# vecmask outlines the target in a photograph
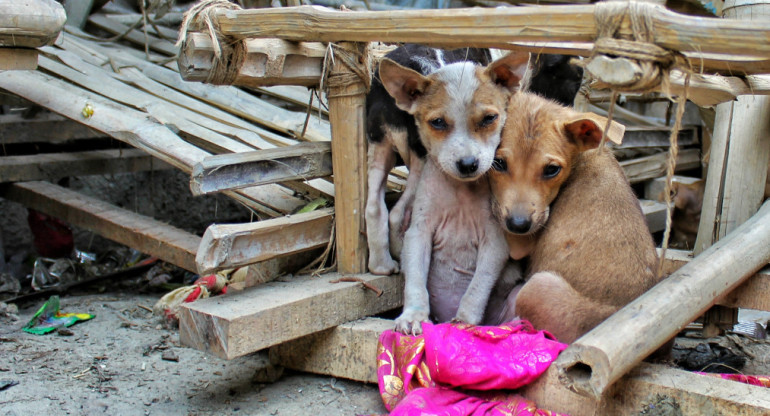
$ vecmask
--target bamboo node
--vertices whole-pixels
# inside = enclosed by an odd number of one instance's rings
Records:
[[[176,45],[184,51],[188,31],[202,31],[208,34],[211,39],[214,50],[214,55],[212,59],[212,68],[207,78],[204,82],[216,85],[231,85],[236,79],[241,67],[245,61],[247,50],[245,40],[226,36],[221,33],[218,22],[214,15],[219,10],[241,10],[240,6],[227,0],[203,0],[186,12],[182,23],[180,27],[179,38]]]

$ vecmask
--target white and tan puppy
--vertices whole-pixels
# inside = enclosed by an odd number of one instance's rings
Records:
[[[493,310],[504,303],[489,298],[494,286],[503,273],[502,282],[511,287],[519,275],[518,266],[508,262],[508,252],[503,232],[492,217],[489,184],[484,175],[491,166],[506,116],[506,104],[509,97],[518,87],[528,65],[529,54],[514,52],[484,67],[466,62],[450,64],[426,76],[386,59],[381,62],[379,72],[382,83],[399,108],[414,116],[420,139],[428,152],[417,187],[410,225],[406,232],[401,257],[405,281],[404,311],[396,321],[396,329],[405,333],[419,334],[422,322],[433,318],[441,322],[455,320],[475,324],[483,323],[485,316],[496,321],[501,311]],[[507,289],[499,292],[507,296]]]

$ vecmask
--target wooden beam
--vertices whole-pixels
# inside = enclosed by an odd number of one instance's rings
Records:
[[[631,148],[670,147],[670,139],[671,127],[649,127],[627,126],[621,144],[612,146],[620,149]],[[682,146],[698,144],[698,132],[697,128],[691,127],[685,127],[680,130],[677,140],[678,146]]]
[[[62,30],[66,20],[66,13],[61,4],[51,0],[39,1],[0,0],[0,47],[23,48],[36,48],[53,43]]]
[[[337,11],[310,6],[252,10],[221,10],[214,13],[222,34],[238,38],[278,38],[295,41],[407,42],[420,43],[437,43],[456,46],[497,47],[512,41],[593,42],[598,32],[594,14],[596,8],[608,6],[596,5],[521,7],[487,9],[479,8],[377,12]],[[653,22],[653,42],[659,46],[682,52],[735,54],[751,56],[770,56],[770,30],[765,24],[727,19],[709,19],[689,16],[672,12],[659,5],[635,3],[649,14]],[[618,33],[620,37],[633,35],[627,14]]]
[[[281,85],[317,86],[321,78],[326,47],[322,43],[312,42],[295,43],[279,39],[246,39],[245,43],[247,55],[239,68],[227,68],[238,73],[231,85],[255,87]],[[179,71],[185,81],[207,82],[213,70],[214,50],[210,37],[201,33],[190,32],[178,58]]]
[[[269,353],[271,363],[295,370],[338,377],[370,383],[377,383],[377,343],[379,334],[383,332],[394,328],[394,321],[380,318],[367,318],[345,323],[336,327],[271,347]]]
[[[42,142],[51,143],[61,143],[73,140],[100,138],[106,137],[105,134],[54,113],[45,112],[32,118],[24,119],[21,114],[13,113],[0,116],[0,144],[32,143]]]
[[[332,131],[332,153],[335,188],[335,207],[337,218],[342,219],[336,222],[336,242],[338,265],[338,270],[343,273],[364,273],[366,269],[368,247],[366,241],[364,215],[366,198],[367,150],[367,143],[365,131],[365,120],[366,88],[363,80],[359,78],[343,58],[339,56],[332,60],[328,91],[329,115]],[[360,65],[359,70],[368,75],[367,60],[368,49],[366,44],[342,43],[333,48],[358,57],[357,61],[350,59]]]
[[[11,48],[0,48],[0,70],[33,70],[37,68],[38,58],[38,51],[35,49]]]
[[[665,229],[666,212],[666,208],[665,204],[652,200],[639,199],[639,201],[649,229],[651,233],[662,231]]]
[[[573,343],[562,353],[554,364],[559,372],[559,379],[571,389],[587,396],[600,397],[610,385],[675,335],[714,304],[718,298],[728,293],[764,266],[770,261],[770,202],[766,202],[752,218],[703,252],[690,262]]]
[[[190,271],[195,271],[195,254],[200,241],[200,237],[151,218],[120,208],[94,198],[45,182],[25,182],[10,185],[3,193],[3,197],[57,218],[76,226],[90,230],[107,238],[156,257]]]
[[[286,147],[239,153],[211,156],[204,159],[195,165],[191,176],[190,187],[194,195],[199,195],[227,190],[239,189],[244,187],[295,180],[305,180],[332,175],[332,165],[331,146],[330,142],[315,142],[295,145]]]
[[[211,353],[221,358],[230,359],[324,330],[357,319],[394,309],[401,305],[403,293],[403,278],[395,276],[353,275],[370,285],[383,291],[379,297],[373,290],[365,289],[360,282],[329,283],[343,276],[352,277],[350,275],[326,274],[319,277],[301,276],[289,282],[271,282],[239,292],[218,297],[199,300],[183,306],[180,312],[180,341],[185,345]]]
[[[7,182],[17,182],[43,180],[55,180],[65,177],[108,174],[113,174],[168,169],[173,167],[155,158],[140,150],[131,148],[132,149],[115,149],[65,153],[46,153],[33,155],[0,157],[0,183]]]
[[[76,27],[81,29],[84,27],[93,6],[94,0],[64,0],[64,6],[67,16],[66,25]]]
[[[206,274],[225,269],[235,268],[276,257],[304,251],[327,245],[330,239],[333,222],[334,210],[329,208],[310,212],[243,224],[214,224],[208,227],[201,240],[196,259],[197,269],[200,274]]]
[[[618,162],[624,171],[630,183],[635,183],[659,177],[665,175],[668,153],[664,152],[657,154]],[[697,149],[686,149],[679,152],[676,164],[676,171],[682,171],[699,168],[701,165],[700,151]]]

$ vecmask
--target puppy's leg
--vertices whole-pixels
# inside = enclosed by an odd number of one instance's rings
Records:
[[[566,281],[559,275],[549,272],[539,272],[531,276],[518,293],[515,299],[515,306],[516,314],[522,318],[530,321],[536,329],[544,329],[550,332],[561,342],[570,343],[589,331],[619,309],[617,306],[599,303],[580,294]]]
[[[368,267],[371,273],[379,275],[388,275],[398,273],[398,263],[393,260],[389,252],[388,212],[385,203],[385,194],[388,174],[395,164],[396,156],[391,145],[387,139],[380,143],[369,143],[368,156],[368,192],[365,213],[369,254]]]
[[[402,262],[405,281],[404,294],[404,304],[402,314],[395,320],[396,330],[405,334],[418,335],[422,333],[421,322],[429,321],[430,303],[427,285],[432,249],[432,233],[421,218],[415,218],[415,222],[411,224],[405,235]]]
[[[477,325],[482,322],[489,298],[492,290],[499,278],[508,260],[508,247],[497,223],[490,221],[485,230],[485,238],[478,247],[478,254],[476,268],[471,282],[461,300],[456,316],[454,320]]]
[[[520,264],[516,261],[509,260],[506,264],[490,295],[483,322],[484,325],[499,325],[514,320],[515,316],[515,293],[513,294],[514,304],[509,306],[509,300],[513,291],[517,292],[523,285],[523,277]],[[511,315],[509,317],[509,310]]]
[[[400,258],[401,254],[404,236],[411,220],[411,214],[418,183],[421,176],[424,163],[413,151],[410,157],[410,162],[409,173],[404,190],[398,201],[391,210],[389,217],[389,230],[390,252],[393,257]]]

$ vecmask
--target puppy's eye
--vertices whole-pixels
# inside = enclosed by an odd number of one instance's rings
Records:
[[[505,160],[506,159],[498,158],[494,158],[491,167],[496,171],[498,171],[503,172],[507,170],[507,164]]]
[[[481,127],[485,127],[490,125],[496,121],[498,117],[498,114],[488,114],[484,116],[484,117],[479,123],[480,128]]]
[[[429,125],[430,123],[431,127],[437,130],[445,130],[449,127],[448,126],[447,122],[442,118],[434,118],[436,119],[429,120]]]
[[[550,179],[556,177],[561,171],[561,166],[557,165],[548,165],[544,168],[543,173],[543,177],[546,179]]]

